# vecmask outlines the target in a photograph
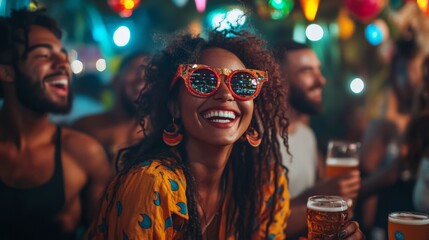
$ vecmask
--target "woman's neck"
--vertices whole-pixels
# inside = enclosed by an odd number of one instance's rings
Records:
[[[186,145],[186,149],[188,161],[191,173],[195,179],[197,190],[201,192],[212,191],[218,189],[219,185],[221,181],[222,175],[231,153],[233,145],[223,146],[217,146],[209,145],[199,142],[193,141],[189,141]]]
[[[197,192],[197,196],[198,208],[203,229],[206,228],[211,222],[214,216],[219,213],[223,199],[225,195],[225,182],[223,178],[225,169],[232,150],[233,145],[225,146],[216,146],[204,144],[200,142],[187,142],[186,147],[187,156],[191,173],[194,178]]]

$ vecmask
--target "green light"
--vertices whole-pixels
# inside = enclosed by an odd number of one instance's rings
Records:
[[[283,11],[277,10],[273,10],[275,11],[271,12],[271,18],[274,20],[279,20],[285,17],[286,17]]]
[[[270,0],[269,3],[269,5],[275,9],[279,9],[279,10],[284,8],[286,4],[286,1],[282,0]]]
[[[277,20],[284,18],[289,15],[289,13],[293,10],[294,4],[294,0],[269,0],[269,2],[268,3],[271,8],[271,12],[270,14],[272,19]]]

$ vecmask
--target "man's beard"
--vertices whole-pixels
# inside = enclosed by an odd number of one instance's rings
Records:
[[[18,101],[23,105],[32,111],[44,114],[46,113],[65,114],[69,113],[71,109],[73,97],[69,87],[67,103],[63,105],[56,103],[49,99],[42,88],[40,82],[32,82],[30,78],[18,70],[15,71],[16,75],[16,92]]]
[[[120,103],[126,114],[130,117],[135,117],[137,113],[137,106],[134,100],[132,100],[126,95],[125,91],[122,91],[119,97],[120,99],[119,98]]]
[[[290,93],[289,100],[292,107],[296,110],[302,113],[312,115],[321,113],[323,110],[323,106],[322,102],[316,102],[309,100],[306,96],[306,92],[299,88],[295,87],[291,85],[289,93]],[[316,88],[320,88],[318,86],[314,86],[312,89],[318,87]]]

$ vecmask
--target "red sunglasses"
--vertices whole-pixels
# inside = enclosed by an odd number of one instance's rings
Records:
[[[221,75],[225,75],[226,79],[225,81],[227,86],[234,98],[243,101],[250,100],[257,97],[264,82],[268,81],[268,75],[267,71],[255,70],[252,69],[232,70],[224,68],[222,69],[216,69],[206,65],[198,64],[179,64],[176,74],[170,86],[170,90],[179,78],[183,79],[188,92],[197,97],[208,97],[214,95],[219,88],[221,81]]]

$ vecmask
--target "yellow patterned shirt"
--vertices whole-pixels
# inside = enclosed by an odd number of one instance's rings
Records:
[[[186,182],[184,173],[180,170],[169,167],[160,161],[155,160],[145,162],[120,178],[116,177],[107,189],[107,193],[102,201],[100,212],[86,233],[87,239],[182,239],[184,227],[189,218],[187,209]],[[285,175],[280,175],[279,180],[278,192],[274,194],[274,185],[266,183],[263,187],[264,203],[255,224],[261,228],[254,232],[252,239],[265,239],[265,227],[269,219],[269,212],[266,208],[272,201],[273,196],[277,197],[277,205],[275,209],[273,222],[269,229],[269,239],[285,239],[284,231],[286,227],[286,220],[290,213],[289,194]],[[222,214],[219,232],[219,239],[225,239],[226,233],[226,214]],[[115,195],[113,190],[116,181],[121,181]],[[227,194],[223,208],[224,210],[226,202],[230,200],[230,194]],[[235,239],[230,234],[226,239]]]

